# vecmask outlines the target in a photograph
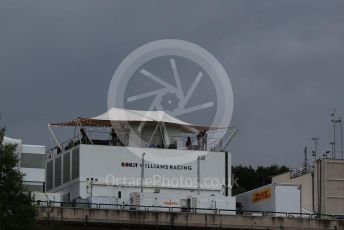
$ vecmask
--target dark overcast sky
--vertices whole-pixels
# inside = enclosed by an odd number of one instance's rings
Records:
[[[49,144],[47,124],[54,121],[66,120],[80,116],[95,116],[107,110],[107,92],[113,74],[120,62],[134,49],[150,41],[167,38],[183,39],[198,44],[215,55],[229,74],[234,93],[234,113],[232,124],[239,126],[239,132],[232,144],[233,164],[255,165],[286,164],[293,167],[302,165],[304,145],[312,147],[311,136],[320,136],[320,148],[322,152],[328,149],[331,138],[329,115],[331,108],[336,105],[339,114],[344,115],[343,95],[344,75],[344,1],[302,1],[298,0],[272,1],[161,1],[70,0],[66,1],[29,0],[0,0],[0,112],[2,116],[1,125],[7,125],[7,136],[21,139],[28,144]]]

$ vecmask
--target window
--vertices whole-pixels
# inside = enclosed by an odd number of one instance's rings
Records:
[[[45,167],[45,155],[43,154],[26,153],[22,153],[21,156],[21,167],[26,168],[39,168],[44,169]]]

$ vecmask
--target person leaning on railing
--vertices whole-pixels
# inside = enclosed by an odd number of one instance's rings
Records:
[[[192,149],[192,142],[190,137],[187,137],[186,146],[187,149],[190,150]]]
[[[203,150],[205,150],[206,152],[207,148],[207,138],[208,134],[206,132],[208,131],[204,130],[203,133],[202,142]]]
[[[197,145],[198,143],[197,147],[199,151],[201,148],[201,138],[203,133],[202,132],[201,130],[196,137],[197,139]]]
[[[80,132],[82,137],[81,139],[81,143],[84,144],[88,144],[90,142],[88,137],[84,128],[80,128]]]
[[[118,135],[114,129],[112,127],[110,135],[111,137],[110,143],[108,144],[115,146],[124,146],[124,145],[121,140],[118,136]]]

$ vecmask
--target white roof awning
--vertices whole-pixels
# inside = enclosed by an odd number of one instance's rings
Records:
[[[129,121],[127,122],[134,121],[140,122],[143,121],[148,121],[161,122],[178,124],[183,125],[192,125],[190,124],[182,121],[167,114],[166,112],[162,111],[147,111],[131,110],[116,108],[111,108],[110,110],[102,114],[90,119],[97,120],[122,121]]]
[[[49,125],[56,127],[67,126],[77,126],[81,124],[83,126],[91,126],[112,127],[114,123],[119,122],[124,122],[133,123],[137,122],[156,123],[163,123],[176,125],[184,129],[190,129],[188,130],[196,129],[198,130],[221,129],[219,128],[191,124],[180,120],[170,115],[163,111],[148,111],[132,110],[117,108],[112,108],[104,113],[98,116],[91,118],[80,118],[64,122],[58,123],[53,123]],[[220,128],[225,128],[224,126]]]

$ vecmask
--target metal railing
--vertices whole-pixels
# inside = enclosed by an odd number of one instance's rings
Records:
[[[291,178],[296,178],[309,173],[313,172],[313,167],[309,166],[307,167],[305,167],[293,169],[290,172],[290,178],[293,179]]]
[[[210,152],[218,151],[222,151],[220,147],[222,146],[223,139],[210,137],[199,138],[192,134],[186,134],[178,136],[169,136],[165,139],[160,135],[148,136],[150,135],[138,135],[126,133],[116,133],[116,136],[111,136],[111,132],[87,131],[87,136],[78,135],[63,142],[53,148],[47,151],[47,153],[54,153],[52,152],[60,153],[77,146],[81,144],[107,145],[114,146],[134,147],[149,148],[174,149],[183,150],[191,150],[212,151]],[[187,145],[188,136],[190,139],[192,144]],[[164,142],[167,138],[168,143]]]
[[[194,213],[205,214],[228,215],[250,216],[273,217],[295,218],[306,219],[321,219],[344,220],[344,215],[315,214],[309,213],[282,212],[262,211],[254,211],[238,209],[221,209],[199,208],[174,207],[168,206],[146,206],[123,204],[114,204],[92,203],[87,202],[83,203],[71,202],[41,201],[38,201],[32,202],[36,205],[41,207],[74,208],[98,209],[115,210],[138,211],[160,212],[183,213]]]

